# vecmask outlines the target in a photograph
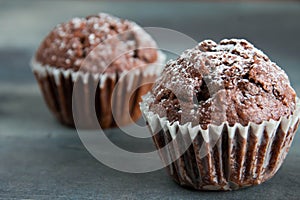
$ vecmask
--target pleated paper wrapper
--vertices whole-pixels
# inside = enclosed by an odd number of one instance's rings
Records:
[[[288,152],[299,124],[300,102],[297,98],[297,108],[293,115],[287,117],[283,117],[277,121],[274,120],[266,121],[261,124],[249,123],[247,127],[240,124],[232,126],[225,122],[219,126],[209,125],[207,130],[201,128],[200,125],[192,127],[191,122],[180,126],[179,122],[170,123],[166,118],[162,118],[150,111],[149,106],[145,100],[140,104],[144,119],[145,119],[152,135],[153,140],[163,162],[166,166],[169,173],[176,182],[182,186],[193,188],[199,190],[234,190],[245,187],[260,184],[269,179],[278,171]],[[147,99],[147,95],[143,98]]]
[[[75,71],[71,69],[66,70],[49,66],[44,66],[33,59],[31,64],[32,69],[48,107],[59,121],[65,125],[74,126],[74,120],[73,116],[76,111],[77,124],[81,128],[96,128],[94,124],[90,124],[92,118],[96,115],[101,128],[109,128],[127,125],[136,121],[141,115],[139,108],[139,103],[142,95],[146,94],[151,89],[152,85],[144,83],[153,83],[161,72],[163,68],[165,60],[165,55],[160,52],[158,60],[156,62],[143,67],[134,69],[128,72],[115,73],[92,74],[87,72]],[[80,91],[74,94],[75,104],[72,100],[74,85],[76,82],[76,91]],[[130,105],[125,105],[127,101]],[[138,90],[133,91],[134,87]],[[95,107],[91,106],[95,104]]]

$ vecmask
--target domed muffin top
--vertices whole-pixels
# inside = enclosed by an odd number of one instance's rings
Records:
[[[219,125],[227,121],[232,127],[236,122],[246,126],[250,121],[258,124],[271,119],[277,120],[281,117],[293,114],[296,106],[296,95],[285,72],[281,69],[263,53],[245,40],[241,39],[224,39],[218,44],[210,40],[206,40],[198,44],[195,48],[186,50],[180,57],[167,63],[161,77],[156,82],[148,99],[144,99],[150,104],[150,111],[156,113],[161,117],[166,117],[170,122],[179,121],[180,125],[191,121],[194,126],[200,124],[202,128],[206,129],[209,124]]]
[[[86,71],[96,73],[121,71],[128,70],[135,67],[139,67],[156,61],[158,56],[157,46],[154,40],[139,26],[133,22],[115,17],[107,14],[101,13],[101,14],[84,18],[75,18],[68,22],[57,25],[43,41],[38,49],[35,57],[37,62],[43,65],[47,65],[58,68],[78,70]]]

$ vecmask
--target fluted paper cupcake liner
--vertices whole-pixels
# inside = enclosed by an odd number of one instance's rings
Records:
[[[297,98],[297,108],[293,115],[287,117],[283,117],[277,121],[274,120],[266,121],[261,124],[249,123],[248,127],[240,124],[235,124],[232,128],[226,121],[219,126],[209,125],[207,130],[202,129],[200,125],[193,127],[190,122],[181,126],[178,121],[171,124],[166,118],[160,117],[149,110],[149,106],[144,100],[140,105],[143,115],[149,127],[153,140],[162,160],[167,166],[167,170],[174,180],[182,186],[190,187],[199,190],[233,190],[253,185],[259,184],[271,178],[279,169],[288,152],[299,124],[300,106],[300,102]]]
[[[73,116],[74,112],[81,113],[78,117],[82,127],[87,128],[92,128],[91,119],[96,113],[101,128],[111,128],[120,125],[127,125],[137,120],[141,115],[138,102],[141,102],[141,96],[148,92],[152,85],[146,83],[153,83],[161,71],[165,60],[164,54],[160,53],[158,61],[142,68],[137,68],[129,72],[117,73],[110,73],[96,74],[86,73],[79,71],[68,70],[57,68],[50,66],[43,66],[34,60],[32,62],[32,69],[48,107],[60,122],[66,125],[74,126],[74,121]],[[76,88],[81,92],[75,96],[76,103],[72,108],[72,100],[74,85],[76,81]],[[130,113],[131,117],[121,117],[126,113]],[[95,109],[90,107],[91,103],[95,103]],[[132,94],[128,93],[134,89],[137,89]],[[112,114],[112,105],[114,109],[114,117]],[[130,105],[123,105],[128,101]],[[96,88],[96,91],[91,91],[92,88]],[[118,120],[118,125],[115,120],[116,116]],[[113,97],[113,90],[115,95]]]

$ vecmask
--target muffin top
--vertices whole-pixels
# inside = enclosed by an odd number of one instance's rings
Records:
[[[158,56],[157,46],[154,40],[139,26],[133,22],[115,17],[107,14],[102,13],[97,15],[84,18],[75,18],[68,22],[57,25],[42,42],[36,53],[35,60],[43,65],[47,65],[58,68],[86,71],[96,73],[122,71],[128,70],[135,67],[140,67],[156,61]]]
[[[161,77],[156,82],[148,99],[144,99],[149,103],[150,110],[162,117],[166,117],[172,123],[178,120],[181,125],[191,121],[194,126],[200,124],[202,128],[206,129],[209,124],[219,125],[227,121],[231,127],[237,122],[245,126],[251,121],[258,124],[271,119],[278,120],[283,116],[287,116],[293,114],[296,106],[296,95],[285,72],[267,57],[267,56],[244,39],[224,39],[218,44],[211,40],[206,40],[198,44],[195,48],[186,50],[180,57],[167,63]]]

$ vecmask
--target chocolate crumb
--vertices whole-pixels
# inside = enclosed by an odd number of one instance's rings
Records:
[[[209,124],[219,125],[227,121],[232,127],[236,122],[246,126],[250,121],[259,124],[270,119],[277,120],[281,117],[293,114],[296,106],[296,95],[285,72],[273,62],[263,53],[247,41],[243,39],[224,39],[218,44],[210,40],[206,40],[198,44],[195,48],[186,50],[180,57],[167,63],[161,77],[157,81],[152,90],[152,94],[148,100],[150,104],[150,110],[158,114],[162,117],[167,117],[170,122],[179,121],[181,125],[191,121],[194,126],[200,124],[205,130]]]
[[[71,69],[75,71],[81,70],[96,73],[122,71],[137,67],[143,66],[157,61],[157,46],[154,40],[139,26],[133,22],[115,17],[107,14],[102,13],[98,15],[89,16],[85,18],[75,18],[68,22],[57,25],[42,42],[36,53],[36,60],[43,65],[49,65],[56,68]]]

